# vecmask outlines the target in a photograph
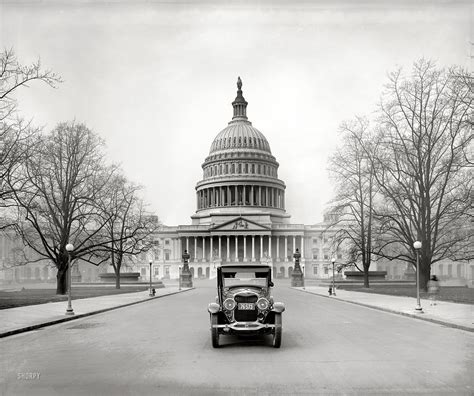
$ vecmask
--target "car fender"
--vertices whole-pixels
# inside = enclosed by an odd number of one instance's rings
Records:
[[[285,311],[285,307],[284,303],[280,302],[274,302],[271,312],[281,313]]]
[[[219,312],[220,310],[220,305],[217,303],[210,303],[208,306],[208,312],[211,314],[215,314]]]

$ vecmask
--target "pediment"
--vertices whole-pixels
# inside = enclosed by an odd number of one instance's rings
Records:
[[[210,229],[210,231],[232,231],[236,232],[243,231],[268,231],[271,229],[268,227],[243,217],[238,217],[229,221],[218,225]]]

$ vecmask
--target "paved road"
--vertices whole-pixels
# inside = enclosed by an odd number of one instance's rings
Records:
[[[275,289],[275,298],[286,302],[282,349],[271,348],[271,338],[246,341],[222,336],[224,347],[213,350],[210,344],[209,320],[206,310],[207,303],[214,299],[215,288],[204,282],[196,290],[160,299],[0,340],[1,365],[1,395],[105,395],[148,394],[169,395],[182,394],[203,395],[224,394],[228,395],[323,394],[474,394],[473,366],[474,334],[308,294],[285,287]]]

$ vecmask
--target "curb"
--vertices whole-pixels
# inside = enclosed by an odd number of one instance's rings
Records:
[[[299,288],[291,287],[293,289],[320,297],[334,300],[342,302],[361,306],[381,311],[399,315],[403,316],[417,319],[442,325],[449,327],[458,329],[470,332],[474,332],[474,328],[456,324],[451,322],[420,316],[424,314],[413,314],[382,307],[372,305],[339,298],[334,299],[328,296],[316,293]]]
[[[112,307],[102,309],[72,316],[65,317],[60,319],[54,320],[12,330],[6,332],[0,333],[0,338],[4,338],[10,336],[54,325],[98,314],[137,304],[151,301],[157,299],[181,293],[195,289],[194,287],[178,291],[163,295],[159,296],[151,297],[149,299],[136,301]]]

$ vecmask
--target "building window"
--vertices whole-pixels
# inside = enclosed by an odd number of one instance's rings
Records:
[[[317,238],[313,238],[313,245],[317,245],[318,243],[318,239]]]
[[[168,250],[166,250],[164,254],[164,260],[166,261],[170,260],[170,251]]]
[[[328,275],[328,268],[326,265],[324,268],[324,274],[327,275]]]
[[[318,253],[317,252],[313,252],[313,259],[316,260],[318,259]]]
[[[318,267],[317,266],[313,266],[313,275],[318,275]]]
[[[170,243],[170,241],[169,240],[165,240],[165,245],[169,245]]]
[[[337,255],[337,259],[342,259],[342,254],[338,253]]]
[[[159,267],[155,266],[154,269],[154,275],[155,277],[159,276]]]
[[[141,268],[141,275],[142,277],[146,276],[146,268]]]

